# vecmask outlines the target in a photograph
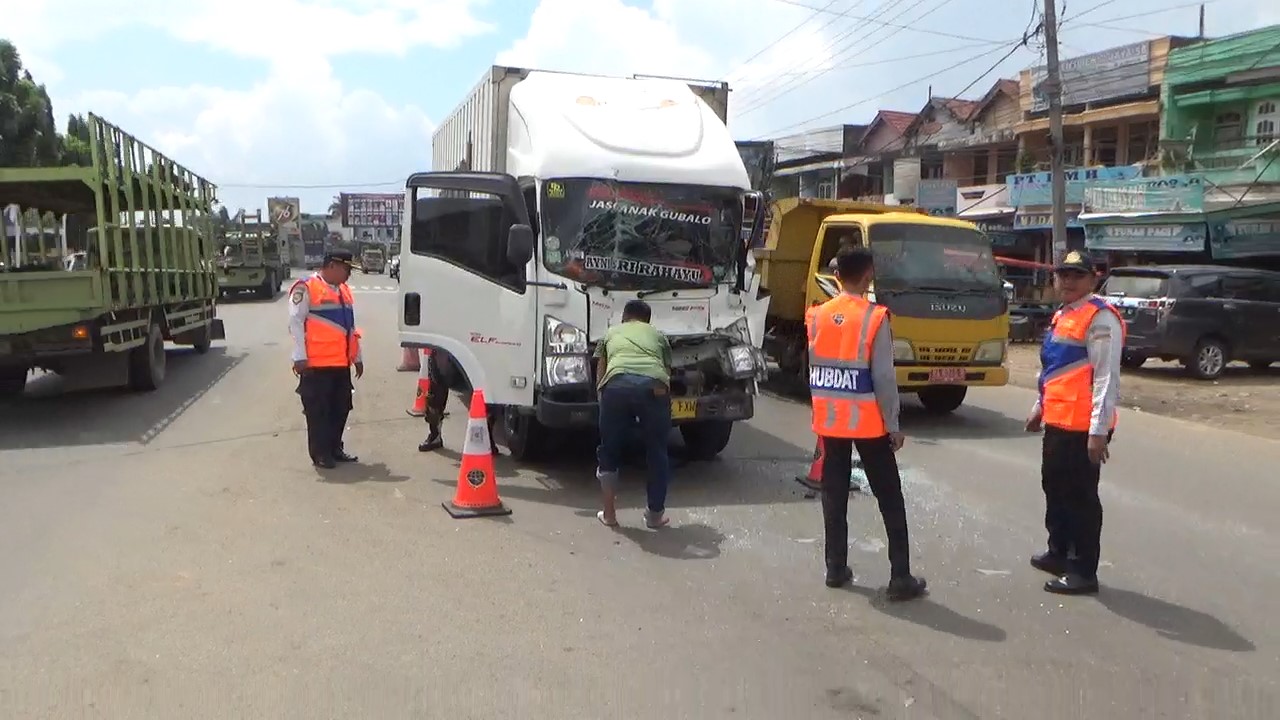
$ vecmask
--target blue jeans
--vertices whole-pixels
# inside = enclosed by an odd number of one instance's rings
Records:
[[[610,379],[600,393],[598,466],[597,475],[604,489],[611,490],[616,486],[621,461],[632,433],[638,427],[645,446],[648,475],[647,486],[648,509],[652,514],[664,513],[666,496],[671,474],[667,443],[671,428],[670,394],[666,386],[659,381],[641,375],[623,374]]]

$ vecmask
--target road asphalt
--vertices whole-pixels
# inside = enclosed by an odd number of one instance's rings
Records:
[[[956,415],[935,419],[905,398],[903,464],[916,572],[931,582],[927,600],[888,604],[883,529],[872,498],[858,494],[850,506],[854,588],[832,591],[822,584],[820,503],[792,478],[805,471],[813,446],[804,404],[768,391],[720,460],[679,466],[670,495],[671,528],[643,530],[641,470],[630,471],[621,530],[599,526],[590,448],[531,468],[498,459],[500,494],[514,514],[504,519],[454,521],[439,506],[454,494],[465,407],[453,400],[444,452],[419,454],[424,424],[407,416],[416,376],[397,372],[394,282],[353,277],[368,366],[346,437],[361,463],[317,472],[306,457],[302,416],[289,371],[285,299],[222,304],[228,339],[203,356],[172,348],[167,383],[152,395],[103,390],[61,395],[58,377],[36,378],[25,398],[0,409],[0,718],[748,718],[1099,719],[1280,717],[1280,624],[1273,619],[1279,590],[1280,443],[1126,409],[1104,475],[1103,590],[1093,599],[1049,596],[1027,559],[1044,545],[1038,438],[1021,429],[1033,394],[1015,387],[975,391]]]

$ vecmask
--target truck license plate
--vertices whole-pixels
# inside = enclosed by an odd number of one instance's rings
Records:
[[[697,407],[697,399],[672,399],[671,416],[673,420],[686,419],[692,419],[696,417]]]
[[[966,378],[965,368],[959,367],[932,368],[929,373],[929,382],[940,384],[952,384],[963,383]]]

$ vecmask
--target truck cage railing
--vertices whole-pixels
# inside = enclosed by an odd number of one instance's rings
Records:
[[[65,218],[64,248],[86,251],[88,269],[102,271],[112,310],[176,301],[213,298],[217,289],[211,226],[217,186],[92,112],[86,122],[89,134],[90,164],[58,167],[0,168],[0,207],[9,205]],[[7,234],[0,233],[0,260],[16,262],[3,268],[5,272],[52,270],[44,232],[40,232],[36,268],[27,262],[31,254],[9,246]]]

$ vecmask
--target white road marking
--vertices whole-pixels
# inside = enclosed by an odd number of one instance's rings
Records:
[[[355,293],[395,293],[399,291],[399,288],[395,286],[373,286],[369,287],[353,286],[350,289]]]

